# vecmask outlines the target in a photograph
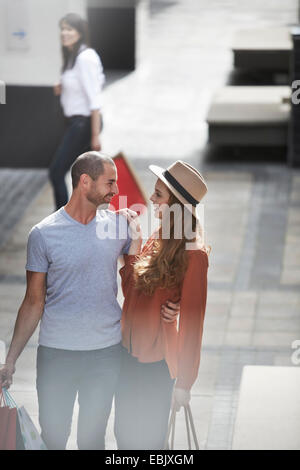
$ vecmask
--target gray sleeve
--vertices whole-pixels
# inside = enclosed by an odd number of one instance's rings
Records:
[[[46,251],[46,246],[43,238],[40,231],[37,227],[33,227],[29,234],[27,246],[27,262],[25,268],[27,271],[41,272],[45,273],[48,272],[49,263]]]

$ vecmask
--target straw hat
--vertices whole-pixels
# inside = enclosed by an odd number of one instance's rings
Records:
[[[198,204],[207,192],[207,186],[203,177],[197,169],[186,163],[180,160],[178,160],[166,169],[167,170],[155,165],[150,165],[149,168],[168,188],[183,204],[186,204],[186,208],[197,218],[196,208]]]

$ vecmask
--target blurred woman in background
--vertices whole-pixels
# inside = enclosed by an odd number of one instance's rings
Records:
[[[61,39],[63,62],[60,83],[54,86],[54,94],[60,97],[60,102],[62,107],[66,125],[64,134],[49,169],[49,175],[53,188],[57,210],[68,202],[68,193],[64,177],[79,154],[89,150],[101,151],[100,135],[103,125],[101,106],[101,93],[105,79],[101,59],[94,49],[89,47],[88,26],[86,21],[77,14],[69,13],[61,19],[59,23],[61,34]]]

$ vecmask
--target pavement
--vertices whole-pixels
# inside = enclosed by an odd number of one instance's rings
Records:
[[[123,150],[131,161],[149,196],[155,184],[155,177],[146,169],[150,163],[166,167],[179,158],[197,167],[206,178],[209,190],[205,198],[205,225],[206,241],[212,246],[208,278],[208,296],[199,375],[192,389],[191,405],[201,449],[232,449],[243,366],[298,367],[292,363],[292,342],[300,339],[300,169],[287,167],[284,160],[273,161],[267,153],[259,157],[256,149],[247,149],[247,159],[241,154],[209,158],[205,117],[211,96],[218,87],[223,86],[232,70],[230,43],[235,31],[243,27],[296,22],[298,2],[290,0],[283,5],[278,1],[253,2],[194,0],[162,1],[151,1],[149,15],[144,11],[139,65],[133,73],[108,74],[108,85],[104,92],[105,125],[102,138],[103,151],[111,155]],[[27,236],[31,227],[54,210],[52,193],[45,170],[33,171],[25,187],[35,189],[26,193],[22,170],[0,170],[0,178],[16,178],[8,186],[11,191],[1,189],[0,210],[0,231],[4,239],[0,247],[0,294],[1,298],[0,339],[9,344],[17,312],[25,292],[25,264]],[[36,332],[19,358],[11,392],[18,404],[24,404],[38,427],[38,412],[35,385],[35,361],[37,338]],[[175,449],[187,449],[183,412],[177,418]],[[24,186],[22,206],[14,220],[9,220],[12,208],[19,205],[18,191],[9,203],[6,199],[16,185]],[[107,449],[116,449],[113,431],[113,409],[107,432]],[[68,449],[76,449],[76,418],[78,409],[76,404]],[[118,299],[122,305],[120,289]]]

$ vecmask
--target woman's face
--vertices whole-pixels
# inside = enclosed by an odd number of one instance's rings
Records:
[[[79,32],[74,28],[67,23],[63,21],[61,25],[61,42],[63,46],[72,49],[75,44],[77,43],[81,36]]]
[[[157,181],[155,185],[154,191],[150,199],[153,203],[154,207],[154,216],[160,219],[162,218],[163,211],[166,206],[168,203],[170,196],[170,192],[165,184],[159,179],[157,179]]]

